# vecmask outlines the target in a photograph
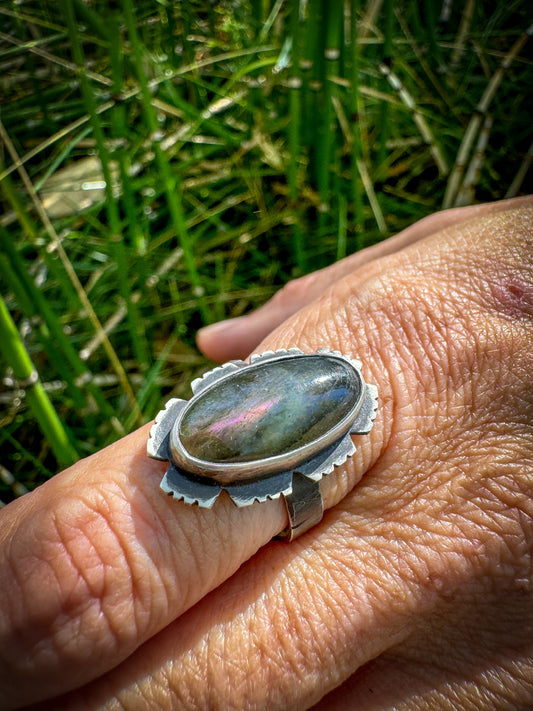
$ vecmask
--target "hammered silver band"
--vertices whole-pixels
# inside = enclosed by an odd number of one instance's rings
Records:
[[[292,492],[283,496],[290,521],[287,526],[277,537],[290,542],[314,526],[322,520],[324,509],[322,496],[319,483],[295,472],[292,481]]]

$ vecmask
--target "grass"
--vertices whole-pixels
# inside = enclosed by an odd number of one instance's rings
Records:
[[[288,280],[373,243],[442,207],[491,200],[527,192],[532,148],[529,104],[533,73],[529,40],[531,16],[527,0],[436,5],[430,2],[291,0],[191,2],[48,0],[13,0],[0,6],[0,297],[1,428],[0,500],[6,502],[32,488],[77,457],[91,453],[151,418],[169,394],[189,397],[189,382],[208,365],[194,347],[195,332],[201,325],[252,310]]]

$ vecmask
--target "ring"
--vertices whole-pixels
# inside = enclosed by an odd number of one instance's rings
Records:
[[[249,362],[234,360],[215,368],[191,383],[193,396],[189,401],[172,398],[156,416],[146,447],[148,456],[170,462],[160,486],[168,494],[186,503],[210,509],[223,490],[239,508],[283,496],[289,517],[289,524],[279,537],[291,541],[323,519],[323,505],[320,484],[323,477],[345,462],[356,451],[350,435],[370,433],[377,411],[377,387],[364,382],[360,362],[339,352],[320,349],[314,353],[305,353],[296,348],[252,355]]]

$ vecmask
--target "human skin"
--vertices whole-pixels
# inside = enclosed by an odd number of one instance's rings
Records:
[[[286,525],[287,514],[281,499],[238,509],[222,495],[212,510],[202,510],[164,496],[158,486],[166,465],[145,457],[149,425],[79,463],[0,511],[0,708],[84,709],[358,709],[368,711],[415,709],[527,709],[533,701],[532,540],[533,536],[533,200],[520,200],[436,214],[399,236],[289,286],[255,314],[199,333],[199,346],[214,359],[240,357],[246,352],[297,346],[308,353],[325,346],[360,358],[366,380],[379,386],[379,410],[371,435],[355,437],[356,455],[321,483],[327,511],[321,523],[290,544],[270,539]]]

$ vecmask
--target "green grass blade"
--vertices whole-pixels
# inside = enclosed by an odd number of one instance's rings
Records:
[[[48,441],[59,463],[64,466],[72,464],[78,457],[77,453],[72,445],[66,430],[52,404],[38,379],[38,375],[25,348],[19,333],[8,311],[3,299],[0,296],[0,348],[5,359],[12,369],[15,378],[19,381],[19,385],[25,389],[27,400],[41,430]]]
[[[143,108],[147,126],[151,136],[156,161],[161,177],[171,218],[181,247],[182,247],[189,277],[198,300],[199,307],[204,323],[208,324],[212,318],[203,296],[204,288],[197,267],[192,241],[187,230],[180,194],[178,178],[172,171],[166,155],[162,149],[160,143],[161,137],[160,130],[152,103],[152,99],[143,65],[144,51],[138,35],[133,5],[131,0],[123,0],[126,23],[131,43],[134,61],[143,99]]]

